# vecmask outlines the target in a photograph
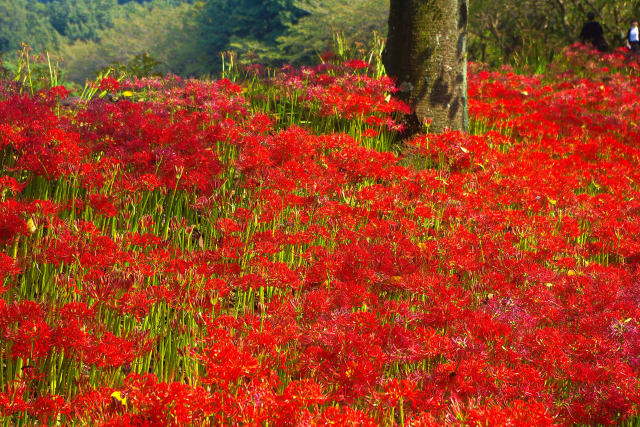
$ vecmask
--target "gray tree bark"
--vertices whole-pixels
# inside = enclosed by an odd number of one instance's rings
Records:
[[[390,4],[389,27],[387,44],[382,58],[388,75],[397,79],[399,89],[398,96],[409,103],[415,113],[413,122],[422,124],[431,120],[430,131],[441,132],[446,129],[468,131],[467,98],[467,0],[391,0]]]

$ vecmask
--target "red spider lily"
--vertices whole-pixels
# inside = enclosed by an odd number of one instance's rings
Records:
[[[104,91],[114,92],[118,91],[120,87],[120,83],[114,78],[110,76],[109,76],[100,80],[100,82],[98,88],[99,90]]]
[[[59,90],[30,98],[0,84],[0,138],[4,176],[0,178],[0,232],[4,249],[0,257],[0,328],[5,384],[0,399],[0,412],[14,420],[23,411],[29,422],[100,423],[108,425],[210,423],[329,424],[404,423],[414,425],[505,423],[528,425],[615,423],[637,412],[640,329],[637,321],[640,239],[636,113],[637,76],[615,74],[623,63],[619,53],[595,62],[576,52],[566,63],[591,72],[588,78],[553,70],[546,78],[482,71],[472,64],[470,108],[474,126],[487,132],[420,135],[405,143],[399,155],[365,148],[397,127],[392,116],[405,107],[386,98],[394,89],[388,79],[372,79],[343,65],[284,70],[252,87],[228,81],[201,82],[169,77],[122,82],[119,89],[134,91],[146,100],[92,101],[74,111],[57,108]],[[252,113],[262,103],[298,101],[286,117],[300,126],[289,126],[272,112]],[[315,125],[322,118],[351,133],[325,133]]]
[[[477,425],[498,424],[518,426],[545,426],[554,425],[553,419],[546,412],[543,406],[537,403],[529,403],[521,401],[515,401],[511,407],[502,407],[496,406],[484,408],[470,409],[467,421],[470,425]]]
[[[6,292],[7,289],[4,286],[6,281],[9,276],[15,276],[19,274],[21,270],[14,259],[4,254],[0,254],[0,283],[3,285],[0,285],[0,294]]]
[[[14,359],[18,358],[27,359],[44,357],[51,351],[51,330],[44,318],[44,313],[42,307],[31,301],[17,302],[7,306],[4,300],[0,306],[0,332],[6,344],[9,345],[8,352],[9,356]]]
[[[363,68],[368,68],[369,64],[361,60],[357,60],[353,59],[355,60],[346,61],[344,65],[349,68],[351,68],[355,70]]]
[[[47,423],[51,420],[55,419],[60,415],[64,413],[65,402],[63,397],[55,395],[53,396],[43,396],[36,398],[32,405],[32,408],[29,412],[39,418],[42,423]]]
[[[92,209],[97,213],[103,215],[107,217],[111,217],[116,216],[118,212],[113,203],[108,196],[97,194],[93,194],[89,196],[89,203]]]
[[[350,426],[363,426],[372,427],[377,425],[374,420],[361,411],[355,410],[348,407],[330,407],[323,411],[322,415],[319,421],[319,424],[324,425],[333,425],[331,424]]]
[[[125,381],[122,388],[123,394],[126,398],[127,407],[134,411],[139,412],[139,419],[151,424],[163,424],[182,425],[197,422],[201,422],[220,410],[220,399],[200,387],[192,387],[184,384],[174,383],[161,383],[151,375],[139,375],[131,374]]]
[[[15,385],[7,384],[5,392],[0,392],[0,414],[6,417],[9,417],[16,413],[28,411],[32,406],[22,398],[27,390],[27,384],[23,383],[20,383]]]

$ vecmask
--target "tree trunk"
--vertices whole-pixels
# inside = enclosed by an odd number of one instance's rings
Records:
[[[467,0],[391,0],[390,7],[388,39],[383,58],[384,64],[389,76],[396,78],[399,89],[398,96],[408,103],[415,113],[414,122],[424,124],[432,120],[429,131],[440,132],[446,129],[468,131],[467,97]]]

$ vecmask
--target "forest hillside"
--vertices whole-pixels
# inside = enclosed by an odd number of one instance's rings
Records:
[[[389,0],[357,0],[346,2],[338,0],[104,0],[0,0],[0,52],[6,67],[11,67],[22,43],[27,43],[37,52],[48,51],[61,60],[65,80],[82,83],[88,78],[93,79],[98,71],[112,64],[126,64],[144,59],[154,64],[153,71],[191,77],[215,75],[222,70],[221,52],[236,51],[239,61],[275,65],[316,65],[325,51],[349,48],[363,56],[378,46],[385,37],[389,4]],[[606,38],[612,50],[621,46],[630,22],[640,11],[640,2],[636,0],[595,0],[566,2],[551,0],[471,0],[469,4],[469,56],[472,61],[487,63],[494,67],[507,63],[519,67],[530,67],[538,71],[560,53],[562,48],[576,42],[587,13],[594,12],[604,28]]]

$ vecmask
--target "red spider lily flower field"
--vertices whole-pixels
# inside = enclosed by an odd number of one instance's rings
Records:
[[[0,84],[0,425],[212,425],[317,426],[553,425],[634,423],[640,409],[640,67],[620,53],[595,58],[571,49],[563,62],[541,77],[471,67],[469,89],[473,133],[422,134],[402,143],[395,142],[406,106],[390,97],[394,85],[386,78],[376,78],[362,61],[267,73],[258,68],[244,69],[242,78],[202,82],[171,77],[124,81],[105,78],[97,89],[110,93],[110,98],[74,99],[61,86],[28,94],[7,80]]]

